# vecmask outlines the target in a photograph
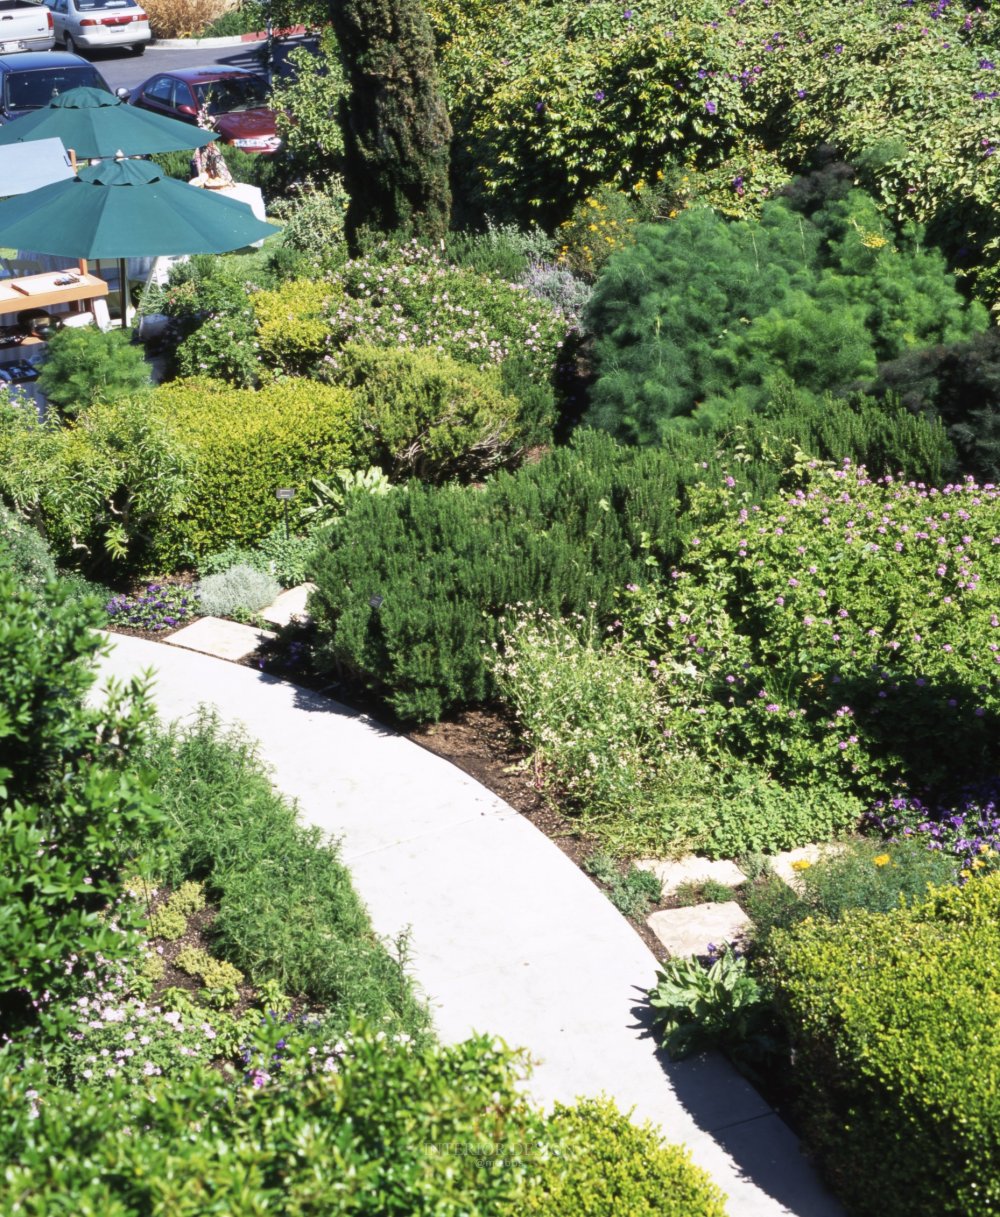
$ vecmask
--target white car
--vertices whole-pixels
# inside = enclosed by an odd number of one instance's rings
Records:
[[[55,41],[68,51],[82,54],[87,51],[108,49],[116,47],[129,47],[133,55],[142,55],[152,36],[147,15],[138,0],[52,0],[47,4],[53,16]]]

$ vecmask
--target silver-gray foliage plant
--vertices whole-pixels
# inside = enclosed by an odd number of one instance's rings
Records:
[[[232,567],[225,571],[201,579],[197,586],[201,609],[204,614],[223,617],[255,613],[273,602],[281,590],[280,583],[270,575],[255,569],[249,565],[241,564]]]

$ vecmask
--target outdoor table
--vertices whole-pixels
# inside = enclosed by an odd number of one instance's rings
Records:
[[[15,314],[28,310],[44,309],[54,305],[80,302],[107,296],[109,287],[102,278],[77,271],[56,271],[0,281],[0,315]],[[69,279],[73,282],[59,282]]]

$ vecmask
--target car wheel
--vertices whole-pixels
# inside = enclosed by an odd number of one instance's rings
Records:
[[[133,45],[130,52],[133,57],[141,57],[145,52],[147,43],[143,42],[138,44]]]
[[[75,43],[70,34],[66,33],[64,39],[65,50],[70,53],[82,56],[80,49]]]

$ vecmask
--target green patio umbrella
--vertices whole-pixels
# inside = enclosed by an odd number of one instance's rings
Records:
[[[118,152],[131,156],[192,149],[206,145],[218,137],[214,132],[130,106],[111,93],[91,86],[71,89],[56,97],[45,107],[0,128],[0,146],[48,138],[57,138],[80,160],[115,156]]]
[[[0,202],[0,245],[32,249],[46,254],[87,259],[142,257],[231,251],[275,234],[276,228],[255,218],[247,205],[163,175],[159,167],[146,160],[125,159],[120,153],[115,159],[80,168],[76,176]],[[125,300],[121,320],[125,324]]]

